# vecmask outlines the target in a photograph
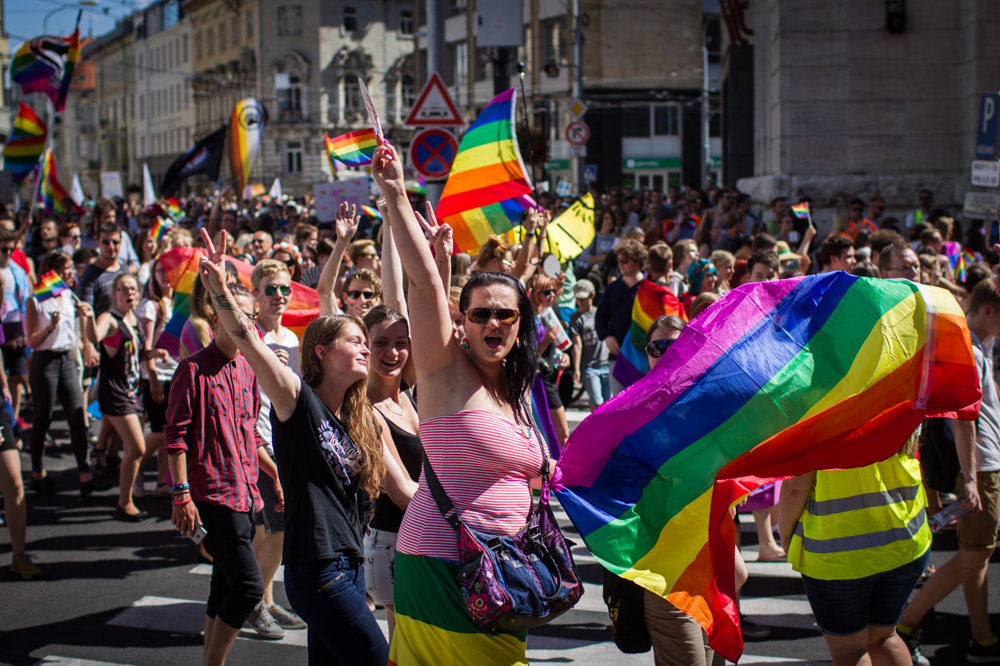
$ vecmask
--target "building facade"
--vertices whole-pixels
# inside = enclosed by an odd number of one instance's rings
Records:
[[[100,171],[118,171],[126,188],[134,191],[137,183],[141,183],[141,178],[132,159],[132,144],[136,136],[135,127],[136,114],[134,90],[136,73],[135,69],[133,16],[129,16],[118,22],[115,29],[89,43],[81,52],[81,57],[93,60],[95,73],[94,107],[97,121],[93,138],[96,145],[98,169],[87,169],[85,175],[95,182],[100,183]]]
[[[969,167],[974,156],[980,95],[1000,90],[1000,44],[993,36],[1000,27],[1000,5],[989,0],[963,0],[947,3],[919,0],[902,3],[876,3],[859,0],[831,3],[818,0],[774,0],[766,2],[751,1],[729,25],[725,63],[727,80],[742,79],[744,91],[735,90],[732,107],[726,102],[727,118],[742,119],[744,128],[726,128],[726,142],[734,148],[741,168],[726,177],[763,203],[774,196],[811,197],[818,208],[843,206],[850,197],[883,196],[891,214],[900,215],[915,207],[918,189],[929,188],[937,204],[959,213],[969,187]]]
[[[193,100],[191,81],[193,72],[191,21],[181,13],[180,0],[161,0],[136,13],[134,46],[136,67],[134,96],[136,109],[135,138],[132,143],[133,161],[141,175],[142,165],[148,165],[155,186],[159,185],[166,170],[173,161],[191,145],[195,127],[195,107]]]
[[[94,199],[100,195],[99,173],[100,169],[96,99],[96,71],[93,59],[82,55],[75,68],[62,119],[52,137],[61,180],[69,187],[75,173],[80,179],[82,188],[86,196]],[[88,48],[93,39],[89,37],[81,40],[81,52],[88,53]]]

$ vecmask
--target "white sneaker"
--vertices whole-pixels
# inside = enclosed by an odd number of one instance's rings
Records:
[[[287,610],[276,604],[270,604],[269,609],[270,613],[282,628],[293,630],[304,629],[307,625],[293,610]]]
[[[266,605],[260,600],[244,624],[251,628],[262,638],[270,640],[276,640],[284,638],[285,632],[275,619]]]

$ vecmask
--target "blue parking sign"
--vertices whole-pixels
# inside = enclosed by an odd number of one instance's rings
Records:
[[[995,158],[997,145],[998,117],[1000,113],[1000,94],[996,93],[982,94],[979,109],[975,153],[977,158],[991,159]]]

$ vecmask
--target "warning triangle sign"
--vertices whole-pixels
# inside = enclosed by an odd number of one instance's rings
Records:
[[[465,123],[439,75],[433,72],[420,93],[412,109],[404,122],[405,126],[461,126]]]

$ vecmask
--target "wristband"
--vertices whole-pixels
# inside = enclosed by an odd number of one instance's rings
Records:
[[[178,506],[182,506],[187,504],[191,502],[190,496],[188,499],[184,501],[180,501],[180,502],[175,499],[173,502],[173,505]]]
[[[190,489],[190,484],[186,482],[182,483],[178,483],[174,484],[172,488],[174,492],[182,491]]]

